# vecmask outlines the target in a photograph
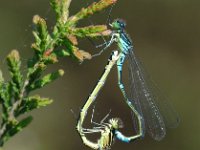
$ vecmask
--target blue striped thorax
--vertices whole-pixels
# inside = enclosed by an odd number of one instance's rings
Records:
[[[117,36],[115,36],[117,39],[117,44],[121,51],[125,54],[129,53],[128,52],[128,49],[129,51],[131,47],[132,49],[133,45],[132,42],[130,38],[126,32],[125,29],[126,25],[125,21],[124,21],[121,19],[117,19],[113,21],[111,25],[110,23],[110,25],[114,31],[113,35],[114,34]]]

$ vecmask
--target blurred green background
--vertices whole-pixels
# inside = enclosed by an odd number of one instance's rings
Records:
[[[124,18],[127,23],[127,30],[134,42],[136,53],[143,63],[146,69],[161,90],[170,100],[179,114],[181,119],[180,125],[175,129],[171,129],[167,130],[166,138],[159,142],[157,142],[147,136],[144,139],[128,144],[116,141],[112,149],[118,149],[157,150],[198,150],[200,147],[200,119],[199,115],[200,99],[200,39],[200,1],[196,0],[169,0],[165,1],[155,0],[120,0],[113,9],[112,14],[112,18]],[[53,104],[49,106],[35,111],[31,113],[34,117],[33,123],[6,143],[4,150],[54,150],[89,149],[83,145],[75,129],[76,123],[76,116],[93,88],[101,73],[107,61],[110,51],[107,51],[101,56],[90,61],[86,61],[81,64],[69,58],[62,59],[58,64],[49,67],[48,71],[54,70],[60,68],[65,69],[65,76],[41,90],[35,91],[43,96],[51,97],[55,100]],[[33,15],[38,14],[47,18],[50,29],[55,20],[53,12],[50,8],[48,0],[21,0],[15,1],[7,0],[1,0],[0,11],[0,58],[1,62],[0,67],[7,76],[5,58],[11,49],[19,49],[25,66],[26,61],[32,54],[30,47],[32,40],[31,30],[32,26],[31,20]],[[117,86],[116,70],[114,68],[104,88],[98,97],[94,116],[98,121],[112,109],[112,114],[121,118],[125,125],[131,123],[131,119],[128,108],[124,103],[120,92]],[[71,14],[77,12],[81,7],[85,6],[93,0],[73,0],[70,9]],[[104,24],[108,15],[107,10],[91,18],[93,24]],[[80,40],[80,47],[93,53],[98,52],[88,40]],[[80,25],[91,23],[87,20]],[[70,111],[72,109],[74,113]]]

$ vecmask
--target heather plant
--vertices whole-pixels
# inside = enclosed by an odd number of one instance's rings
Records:
[[[34,42],[31,46],[31,48],[34,52],[33,56],[27,60],[26,74],[22,73],[22,62],[18,50],[12,50],[7,57],[7,64],[11,78],[9,81],[4,80],[2,71],[0,69],[0,102],[2,110],[0,132],[0,147],[3,147],[6,141],[15,135],[24,128],[28,126],[33,120],[32,116],[22,116],[35,109],[46,106],[52,103],[54,101],[49,98],[45,98],[39,95],[35,95],[31,94],[34,90],[42,88],[60,77],[64,75],[64,70],[60,69],[54,72],[46,74],[44,72],[48,67],[49,65],[57,63],[61,57],[65,57],[67,59],[71,58],[78,62],[81,62],[85,59],[91,59],[91,54],[84,50],[79,49],[78,38],[95,38],[110,35],[111,31],[107,29],[107,25],[93,25],[82,27],[77,27],[77,23],[81,20],[103,10],[116,2],[116,0],[101,0],[86,7],[81,9],[79,12],[72,16],[69,16],[69,7],[72,0],[50,0],[53,11],[56,13],[56,21],[52,31],[49,30],[45,20],[37,14],[33,18],[34,29],[33,30]]]

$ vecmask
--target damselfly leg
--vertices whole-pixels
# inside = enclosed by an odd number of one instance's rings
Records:
[[[99,126],[97,127],[93,127],[96,128],[102,128],[100,127],[104,126],[105,121],[104,123],[104,121],[109,117],[111,110],[108,112],[110,113],[108,113],[104,116],[100,122],[101,123],[98,123],[94,121],[93,122],[95,108],[95,106],[94,104],[94,108],[93,108],[90,122],[93,124]]]
[[[99,50],[101,51],[97,53],[93,55],[92,54],[92,58],[98,56],[99,56],[108,48],[115,42],[118,42],[115,40],[118,40],[114,37],[117,35],[113,34],[112,34],[111,38],[108,43],[107,41],[106,44],[104,43],[100,45],[107,45],[101,50]]]

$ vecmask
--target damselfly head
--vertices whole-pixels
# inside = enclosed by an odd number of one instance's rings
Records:
[[[116,129],[123,128],[123,123],[121,119],[119,118],[113,118],[109,119],[109,121],[110,125],[111,123],[112,128]]]
[[[115,19],[110,25],[112,28],[117,30],[120,29],[124,29],[126,25],[125,21],[121,19]]]

